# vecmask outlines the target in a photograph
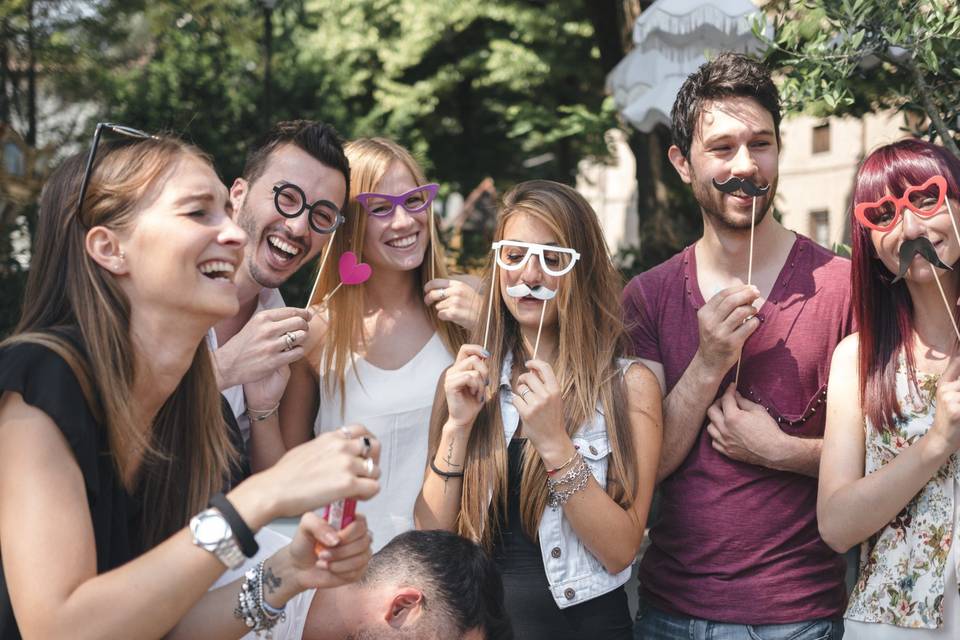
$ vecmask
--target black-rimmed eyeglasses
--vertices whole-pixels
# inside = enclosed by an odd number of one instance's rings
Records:
[[[290,219],[295,218],[308,210],[308,221],[311,228],[318,233],[329,234],[336,230],[345,220],[338,206],[330,201],[322,199],[311,204],[307,202],[305,193],[298,185],[291,183],[284,183],[273,187],[275,209],[284,217]]]
[[[81,220],[80,216],[85,196],[91,176],[93,166],[102,131],[107,129],[118,134],[133,138],[138,138],[143,139],[152,138],[156,139],[157,137],[140,130],[118,124],[101,122],[96,125],[91,148],[89,153],[83,178],[80,189],[79,198],[76,213],[78,220]]]

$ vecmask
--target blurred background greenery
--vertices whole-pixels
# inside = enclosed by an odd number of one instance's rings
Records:
[[[66,155],[86,148],[96,120],[105,120],[182,136],[210,153],[227,185],[239,174],[249,144],[278,119],[317,118],[332,124],[346,137],[387,135],[414,151],[445,197],[455,192],[492,210],[496,195],[522,179],[547,178],[573,184],[581,161],[609,162],[609,130],[621,128],[636,162],[635,180],[640,244],[615,256],[627,276],[658,264],[698,236],[700,213],[666,160],[670,132],[662,125],[645,134],[621,122],[606,86],[608,73],[632,50],[631,29],[651,0],[46,0],[0,0],[0,144],[15,137],[29,153],[0,170],[0,336],[16,321],[29,255],[29,236],[37,224],[35,201],[47,171]],[[892,108],[920,113],[926,135],[954,138],[959,127],[960,19],[954,2],[892,0],[757,0],[771,20],[767,58],[779,70],[789,110],[844,114]],[[452,243],[454,259],[467,269],[486,251],[489,225],[474,224]],[[305,298],[306,268],[283,289],[291,303]],[[877,64],[863,63],[873,53]]]

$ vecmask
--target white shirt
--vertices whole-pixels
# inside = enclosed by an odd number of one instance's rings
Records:
[[[245,444],[249,442],[250,432],[250,422],[245,413],[246,409],[242,383],[222,390],[222,395],[227,399],[237,421]],[[254,311],[254,315],[264,310],[285,307],[285,303],[278,289],[265,288],[260,291],[257,307]],[[219,348],[218,340],[215,330],[212,326],[208,333],[208,343],[213,353]]]
[[[291,598],[285,605],[285,619],[277,623],[272,632],[275,640],[301,640],[310,606],[315,590],[308,589]],[[260,549],[255,556],[245,561],[241,567],[232,570],[228,569],[216,582],[211,588],[211,590],[221,587],[241,578],[247,570],[255,567],[260,561],[265,560],[290,543],[290,539],[282,534],[272,530],[268,527],[264,527],[255,535]],[[243,636],[242,640],[260,640],[251,632]]]
[[[373,539],[373,550],[377,551],[397,535],[414,528],[413,513],[415,502],[422,485],[426,463],[430,419],[437,382],[441,374],[454,360],[439,335],[435,333],[419,352],[400,368],[392,370],[380,369],[357,355],[354,365],[349,362],[345,373],[345,405],[341,404],[340,389],[328,392],[323,376],[320,381],[321,406],[313,429],[316,434],[337,429],[344,424],[361,424],[376,436],[381,443],[380,466],[380,493],[370,500],[358,504],[358,510],[366,516]]]

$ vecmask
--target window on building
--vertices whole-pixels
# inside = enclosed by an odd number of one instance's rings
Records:
[[[823,247],[830,248],[829,212],[826,210],[816,210],[810,212],[810,237]]]
[[[828,121],[813,127],[812,134],[812,154],[830,152],[830,125]]]
[[[3,167],[6,174],[14,176],[24,176],[24,156],[22,151],[14,142],[8,142],[4,145],[3,154]]]

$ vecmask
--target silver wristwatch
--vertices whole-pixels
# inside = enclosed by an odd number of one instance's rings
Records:
[[[192,534],[194,544],[210,552],[229,569],[235,569],[244,563],[245,557],[240,549],[237,541],[228,522],[219,510],[211,507],[199,513],[190,520],[190,530]]]

